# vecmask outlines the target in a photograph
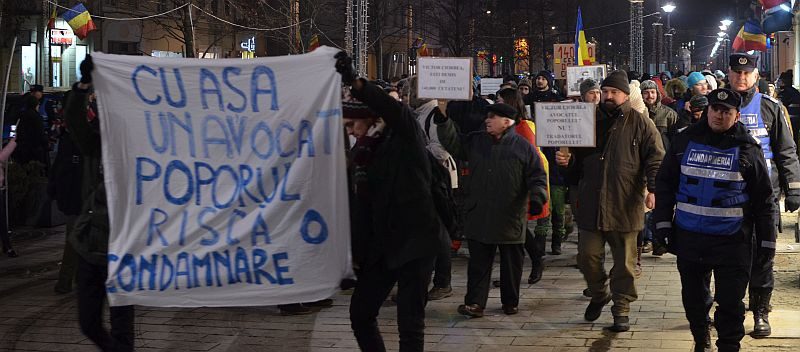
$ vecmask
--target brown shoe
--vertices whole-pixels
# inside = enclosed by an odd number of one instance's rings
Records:
[[[428,300],[432,301],[439,300],[449,297],[453,295],[452,288],[450,287],[441,288],[437,287],[433,287],[428,293],[427,298],[428,296]]]
[[[479,306],[480,305],[474,304],[468,305],[461,305],[458,307],[458,311],[460,314],[475,318],[483,317],[484,313],[484,309]]]
[[[518,308],[517,306],[507,305],[503,305],[502,308],[503,312],[507,315],[514,315],[518,313]]]

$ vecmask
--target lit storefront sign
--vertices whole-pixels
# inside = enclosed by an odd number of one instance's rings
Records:
[[[74,36],[71,30],[64,29],[50,29],[50,44],[55,45],[72,45],[74,42]]]

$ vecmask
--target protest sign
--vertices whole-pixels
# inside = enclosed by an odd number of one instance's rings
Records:
[[[588,65],[586,66],[571,66],[567,67],[567,96],[580,96],[580,85],[585,79],[590,78],[594,79],[600,85],[606,76],[606,65]]]
[[[466,100],[471,100],[472,96],[472,70],[471,66],[472,62],[472,58],[444,58],[422,57],[418,59],[418,97],[425,99]]]
[[[583,103],[567,102],[565,103],[534,103],[535,121],[537,128],[537,144],[541,147],[594,147],[596,142],[595,135],[595,113],[596,105],[592,103]]]
[[[575,65],[575,60],[574,43],[569,44],[554,44],[553,71],[556,79],[567,79],[567,67]],[[596,45],[593,43],[588,43],[587,47],[590,59],[592,63],[596,63]]]
[[[174,306],[178,307],[270,305],[314,301],[333,296],[342,278],[350,274],[348,203],[343,135],[341,131],[341,80],[334,68],[336,49],[322,47],[309,54],[244,60],[164,59],[94,53],[94,82],[97,90],[110,225],[107,290],[111,305]]]
[[[487,96],[491,94],[496,94],[503,82],[503,78],[482,78],[480,82],[481,86],[480,89],[481,91],[480,96]]]

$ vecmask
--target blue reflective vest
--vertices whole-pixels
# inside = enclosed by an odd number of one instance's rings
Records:
[[[752,136],[756,138],[761,147],[763,154],[769,166],[770,160],[774,157],[771,148],[771,142],[768,131],[761,115],[761,104],[762,94],[756,92],[751,102],[746,106],[741,109],[741,122],[745,125]]]
[[[675,220],[678,227],[687,231],[712,235],[732,235],[737,233],[741,228],[744,218],[744,210],[742,206],[750,199],[745,192],[746,183],[739,169],[739,147],[723,150],[690,141],[681,160],[681,174],[677,199]]]

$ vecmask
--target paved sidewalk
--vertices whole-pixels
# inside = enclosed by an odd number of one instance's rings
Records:
[[[632,328],[630,332],[615,334],[603,331],[603,327],[611,324],[612,318],[608,306],[600,319],[593,323],[582,320],[588,299],[580,295],[585,285],[579,271],[574,267],[576,247],[575,242],[566,242],[564,255],[546,257],[547,267],[542,281],[534,286],[524,283],[530,270],[530,261],[526,259],[520,314],[506,317],[500,310],[499,289],[492,289],[486,317],[469,320],[456,313],[456,306],[462,302],[465,289],[466,258],[455,258],[453,265],[453,283],[455,295],[447,299],[429,303],[427,313],[426,350],[466,352],[477,351],[691,351],[692,343],[680,299],[680,283],[673,255],[659,258],[644,254],[643,259],[644,273],[637,283],[640,299],[632,304]],[[136,338],[138,351],[355,351],[357,347],[349,326],[348,313],[349,295],[343,293],[335,297],[335,306],[310,316],[284,317],[273,307],[174,309],[137,307]],[[63,229],[57,229],[27,232],[15,238],[21,257],[13,259],[0,257],[0,351],[97,351],[78,330],[74,295],[56,295],[53,290],[64,239]],[[772,316],[774,334],[772,338],[757,340],[745,337],[743,351],[800,351],[800,312],[789,306],[776,306]],[[389,349],[398,349],[394,304],[387,302],[381,312],[379,322]],[[791,271],[796,279],[797,266],[780,269]],[[747,320],[750,330],[753,318],[748,314]]]

